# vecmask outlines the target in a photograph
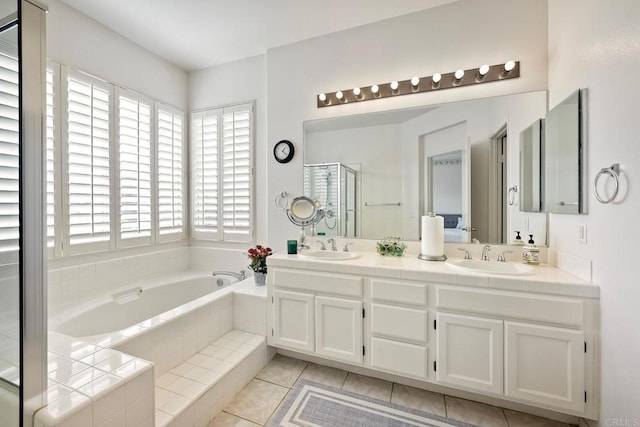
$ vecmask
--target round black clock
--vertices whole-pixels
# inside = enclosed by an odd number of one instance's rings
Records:
[[[293,145],[290,141],[286,140],[282,140],[275,144],[274,149],[274,156],[276,160],[280,163],[288,163],[293,159],[295,150]]]

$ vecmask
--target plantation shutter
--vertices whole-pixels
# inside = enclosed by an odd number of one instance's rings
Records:
[[[110,117],[111,87],[107,84],[78,73],[69,71],[67,82],[67,132],[68,136],[67,155],[68,202],[64,204],[67,211],[69,252],[81,252],[72,248],[79,245],[86,246],[85,250],[104,250],[110,247],[110,145]]]
[[[19,176],[20,170],[19,139],[19,65],[16,56],[0,53],[0,252],[9,254],[13,252],[16,256],[19,248]],[[8,260],[3,256],[3,261],[15,261],[15,259]]]
[[[224,240],[239,241],[249,241],[251,237],[251,181],[252,171],[251,164],[252,104],[247,104],[224,109],[223,118],[223,129],[222,164],[223,174],[222,207]]]
[[[119,228],[121,241],[138,238],[134,243],[150,243],[152,222],[151,189],[151,129],[152,111],[151,102],[141,97],[123,90],[118,91],[118,142],[119,186]]]
[[[56,193],[55,189],[56,179],[55,180],[56,172],[55,157],[58,126],[55,121],[58,114],[56,106],[58,101],[55,89],[54,81],[57,77],[59,69],[57,66],[54,72],[54,65],[51,63],[47,65],[46,76],[46,207],[47,229],[47,246],[52,256],[56,243],[55,239],[56,229]]]
[[[222,110],[211,110],[206,112],[194,113],[192,117],[192,143],[191,147],[192,157],[192,224],[195,237],[212,238],[218,238],[219,225],[218,220],[218,157],[219,143],[218,120]]]
[[[160,240],[166,241],[173,235],[178,238],[182,238],[184,234],[184,179],[184,148],[183,127],[184,117],[183,113],[168,106],[157,103],[157,176],[158,196],[157,200],[158,206],[158,231]]]

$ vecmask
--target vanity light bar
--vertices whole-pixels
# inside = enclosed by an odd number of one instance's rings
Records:
[[[460,69],[454,72],[442,74],[437,73],[432,76],[422,77],[413,77],[412,79],[392,82],[327,93],[316,95],[317,108],[321,108],[349,103],[358,102],[410,94],[435,91],[457,87],[468,86],[520,77],[520,61],[507,61],[506,63],[493,65],[483,65],[478,68],[464,70]]]

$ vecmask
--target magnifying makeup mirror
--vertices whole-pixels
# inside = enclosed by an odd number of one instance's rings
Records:
[[[318,201],[305,196],[300,196],[293,199],[289,207],[286,211],[288,218],[292,223],[301,227],[299,242],[298,243],[299,249],[306,248],[305,243],[306,239],[305,226],[312,226],[312,234],[315,234],[315,225],[324,218],[325,214],[324,209],[320,205]]]

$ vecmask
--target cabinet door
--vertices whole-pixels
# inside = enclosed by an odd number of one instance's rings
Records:
[[[316,312],[316,354],[350,362],[363,363],[363,345],[362,330],[363,326],[362,315],[362,302],[329,297],[317,296],[315,304]]]
[[[424,379],[427,377],[427,347],[375,337],[371,337],[371,366],[380,369],[403,375],[407,375]]]
[[[450,314],[437,313],[437,381],[443,383],[496,394],[502,394],[503,370],[503,321]]]
[[[541,404],[547,406],[583,412],[584,408],[584,332],[580,331],[512,322],[505,322],[506,351],[505,370],[505,395],[528,403]]]
[[[273,341],[275,345],[284,347],[312,352],[314,351],[314,312],[313,295],[309,294],[275,290],[273,294],[274,298],[274,319],[273,323],[274,331]]]

